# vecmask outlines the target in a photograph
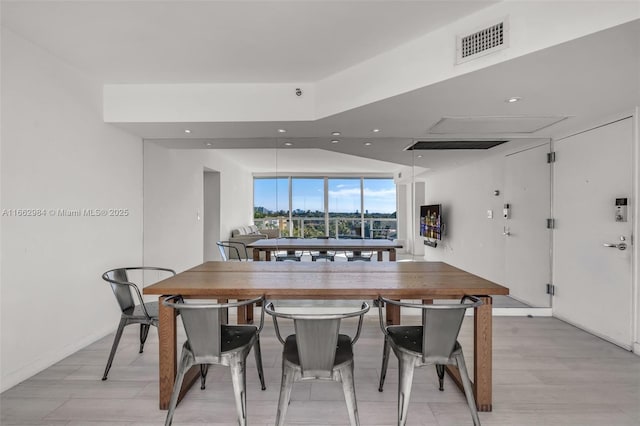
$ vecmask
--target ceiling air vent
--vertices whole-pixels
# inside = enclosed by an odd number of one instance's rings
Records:
[[[405,149],[407,150],[486,150],[509,141],[507,140],[429,140],[427,141],[419,141]]]
[[[494,24],[467,35],[460,35],[456,37],[456,63],[462,63],[476,58],[508,47],[508,40],[509,32],[508,19],[506,18]]]

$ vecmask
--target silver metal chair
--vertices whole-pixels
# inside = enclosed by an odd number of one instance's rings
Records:
[[[289,249],[283,252],[278,252],[277,251],[275,260],[278,261],[296,261],[300,262],[303,253],[298,251]],[[282,238],[289,239],[297,239],[297,237],[284,237]]]
[[[312,251],[310,252],[311,258],[312,261],[316,261],[319,259],[324,259],[330,261],[335,261],[335,252],[331,251],[321,250],[317,251]],[[315,238],[319,239],[329,239],[329,237],[327,236],[320,236]]]
[[[264,320],[264,312],[262,311],[260,323],[258,327],[251,325],[226,325],[226,310],[230,308],[258,303],[264,301],[263,297],[232,303],[188,302],[178,295],[165,299],[163,304],[177,310],[181,315],[187,337],[187,341],[183,345],[181,357],[165,423],[166,426],[171,425],[177,402],[185,375],[193,365],[200,365],[201,379],[201,389],[205,388],[207,372],[210,364],[230,366],[239,426],[247,425],[246,392],[246,358],[252,347],[253,348],[262,390],[266,389],[263,371],[259,336]]]
[[[235,259],[248,261],[249,259],[248,251],[246,246],[243,242],[239,242],[235,241],[234,242],[226,241],[217,241],[216,244],[219,250],[221,257],[223,261],[227,261],[231,258]],[[235,253],[235,257],[231,255]]]
[[[144,302],[138,286],[129,280],[128,275],[128,271],[156,271],[165,272],[175,275],[176,273],[171,269],[152,267],[124,267],[110,270],[102,274],[102,279],[106,281],[110,284],[121,310],[121,317],[112,346],[102,380],[106,380],[124,329],[127,325],[134,324],[140,324],[140,342],[139,353],[143,353],[144,345],[147,338],[150,326],[158,326],[158,302]]]
[[[371,261],[372,256],[372,252],[368,252],[356,251],[355,250],[351,252],[347,252],[346,257],[347,255],[347,261]]]
[[[363,303],[359,311],[341,314],[288,314],[275,311],[273,303],[269,302],[263,309],[273,318],[277,338],[283,345],[282,377],[276,422],[278,426],[283,425],[290,399],[293,383],[297,381],[305,380],[322,379],[342,382],[351,426],[359,425],[356,397],[355,393],[353,347],[360,335],[364,314],[370,310],[369,304]],[[358,316],[359,320],[355,336],[352,340],[348,335],[339,334],[341,319]],[[296,333],[288,336],[285,340],[281,336],[277,318],[293,320]]]
[[[439,380],[440,390],[443,391],[445,365],[455,365],[459,370],[468,405],[470,410],[474,425],[480,425],[471,382],[468,375],[461,346],[457,340],[466,309],[476,307],[483,303],[477,298],[472,296],[464,296],[459,304],[423,304],[405,303],[380,297],[378,300],[380,325],[385,337],[379,391],[382,392],[388,366],[390,347],[399,361],[398,414],[398,426],[406,425],[408,408],[413,378],[414,368],[426,365],[435,365]],[[385,326],[383,315],[383,307],[385,303],[422,310],[422,326]]]

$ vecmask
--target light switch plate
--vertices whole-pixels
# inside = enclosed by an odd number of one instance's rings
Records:
[[[493,211],[491,210],[487,210],[487,217],[488,219],[492,219],[493,217]]]

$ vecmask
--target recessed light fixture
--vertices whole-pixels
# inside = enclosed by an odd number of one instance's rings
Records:
[[[333,131],[332,134],[334,136],[340,136],[341,134],[341,132],[337,131]]]
[[[207,147],[211,147],[213,144],[211,142],[207,142],[206,145]]]
[[[506,98],[505,102],[510,103],[514,103],[519,101],[523,99],[520,97],[511,97],[507,99]]]
[[[278,131],[277,129],[278,133],[286,133],[286,130],[284,129],[278,129]]]
[[[191,133],[191,130],[190,129],[186,129],[185,128],[184,133],[189,134]]]
[[[417,155],[417,158],[421,158],[424,156],[422,155]]]
[[[336,144],[340,142],[339,140],[335,139],[331,140],[332,145],[333,144]]]
[[[284,145],[287,146],[291,146],[294,145],[290,142],[285,142]]]
[[[373,144],[370,142],[365,142],[364,145],[366,146],[370,146]]]
[[[371,130],[373,131],[372,132],[376,133],[380,132],[380,129],[376,128],[375,128]]]

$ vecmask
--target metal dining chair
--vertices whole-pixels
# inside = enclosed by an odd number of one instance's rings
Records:
[[[219,250],[221,257],[222,261],[227,261],[231,258],[235,259],[248,261],[249,257],[248,251],[246,246],[243,242],[233,241],[235,242],[225,241],[217,241],[216,244]],[[235,257],[231,255],[235,253]]]
[[[143,353],[144,345],[147,338],[150,326],[158,327],[158,302],[144,302],[138,286],[134,283],[129,281],[128,272],[133,271],[152,271],[165,272],[175,276],[175,271],[171,269],[155,267],[124,267],[110,270],[102,274],[102,279],[110,284],[115,297],[121,310],[121,318],[114,339],[102,380],[106,380],[124,329],[127,325],[134,324],[140,324],[140,342],[139,353]]]
[[[335,261],[335,252],[331,251],[324,250],[320,250],[318,251],[312,251],[310,252],[311,258],[312,261],[316,261],[319,259],[324,259],[332,262]],[[330,238],[327,236],[319,236],[315,238],[319,239],[327,240]]]
[[[302,257],[303,252],[298,252],[292,249],[288,249],[283,252],[277,252],[275,260],[278,261],[295,261],[300,262]],[[285,239],[298,239],[298,237],[282,237]]]
[[[239,426],[247,425],[246,388],[246,357],[253,347],[262,391],[266,389],[262,363],[259,334],[262,329],[264,320],[264,310],[262,312],[259,326],[249,325],[226,325],[226,309],[262,302],[264,297],[232,303],[216,303],[192,301],[185,301],[179,294],[163,300],[163,304],[180,312],[187,339],[183,346],[177,374],[164,426],[171,425],[185,375],[193,365],[200,365],[201,389],[205,388],[207,372],[210,364],[229,366],[231,370],[231,375]]]
[[[273,319],[277,338],[283,345],[281,386],[276,421],[276,425],[283,426],[294,382],[304,380],[322,379],[342,382],[351,426],[359,425],[355,391],[353,346],[360,336],[364,314],[370,310],[368,303],[363,303],[359,311],[340,314],[288,314],[276,311],[272,301],[263,308]],[[359,317],[357,330],[354,338],[339,333],[341,320],[349,317]],[[295,334],[289,335],[286,339],[282,338],[277,318],[293,320],[295,328]]]
[[[461,346],[457,340],[466,309],[480,306],[483,302],[474,296],[464,296],[458,304],[423,304],[405,303],[380,297],[378,299],[380,326],[385,335],[379,391],[382,392],[387,370],[390,349],[392,348],[399,362],[398,413],[398,426],[404,426],[407,421],[407,415],[414,372],[414,368],[426,365],[435,365],[439,381],[439,390],[443,391],[445,365],[452,365],[458,368],[474,426],[480,425],[471,382],[468,375]],[[402,307],[422,310],[422,325],[418,326],[385,325],[383,314],[383,307],[385,303],[393,304]]]

